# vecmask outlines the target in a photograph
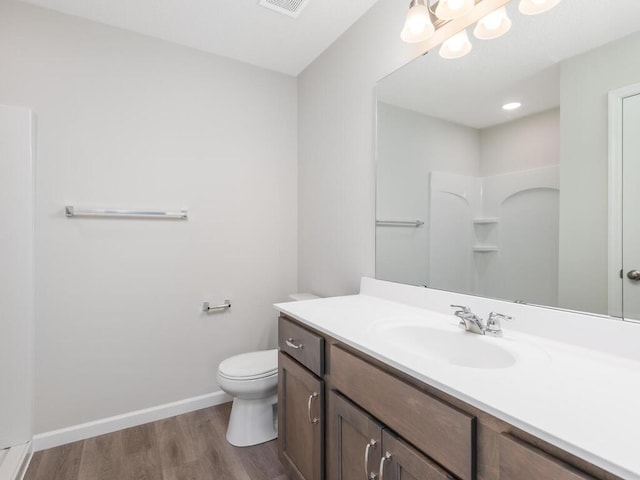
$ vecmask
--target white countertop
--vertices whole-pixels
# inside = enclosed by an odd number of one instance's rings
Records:
[[[623,478],[640,480],[640,451],[638,439],[640,428],[640,362],[510,330],[510,324],[503,325],[504,338],[478,336],[479,341],[492,342],[512,352],[519,359],[514,367],[487,369],[458,366],[416,355],[391,342],[375,328],[382,321],[422,321],[462,335],[473,335],[457,328],[457,317],[368,295],[358,295],[276,304],[278,310],[377,359],[581,458]]]

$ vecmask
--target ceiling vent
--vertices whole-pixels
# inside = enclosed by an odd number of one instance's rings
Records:
[[[291,17],[297,18],[300,14],[309,1],[310,0],[259,0],[259,5],[263,6],[267,8],[283,14],[287,15]]]

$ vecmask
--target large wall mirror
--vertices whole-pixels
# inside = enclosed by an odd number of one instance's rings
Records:
[[[563,0],[554,10],[534,17],[519,14],[516,0],[506,5],[513,24],[506,36],[488,41],[473,39],[473,51],[462,59],[446,60],[435,49],[378,82],[377,123],[376,278],[489,297],[640,320],[640,193],[640,115],[640,0]],[[516,110],[503,110],[503,104],[521,102]]]

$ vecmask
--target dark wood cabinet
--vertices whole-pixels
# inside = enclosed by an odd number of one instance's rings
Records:
[[[283,315],[279,321],[279,384],[278,388],[279,450],[281,462],[288,468],[292,480],[594,480],[621,480],[621,478],[517,428],[477,408],[310,327]]]
[[[278,438],[280,459],[292,477],[301,480],[324,480],[324,382],[287,355],[279,352],[278,363],[279,382],[278,387],[278,424],[279,434]]]

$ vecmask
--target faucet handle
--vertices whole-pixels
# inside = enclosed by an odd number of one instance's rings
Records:
[[[453,314],[460,319],[458,326],[466,331],[467,328],[465,320],[465,317],[467,317],[471,314],[471,310],[468,306],[460,305],[455,305],[451,304],[450,307],[458,309]]]
[[[495,336],[499,337],[503,335],[501,328],[501,320],[505,320],[509,321],[513,319],[513,317],[503,314],[496,312],[491,312],[487,321],[486,329],[486,333]]]
[[[470,313],[471,311],[471,310],[468,306],[460,305],[455,305],[451,304],[450,307],[460,309],[456,312],[455,312],[456,314],[460,312],[461,313]]]
[[[503,314],[496,312],[491,312],[489,316],[489,320],[498,320],[496,321],[502,320],[506,320],[508,321],[513,320],[513,317]]]

